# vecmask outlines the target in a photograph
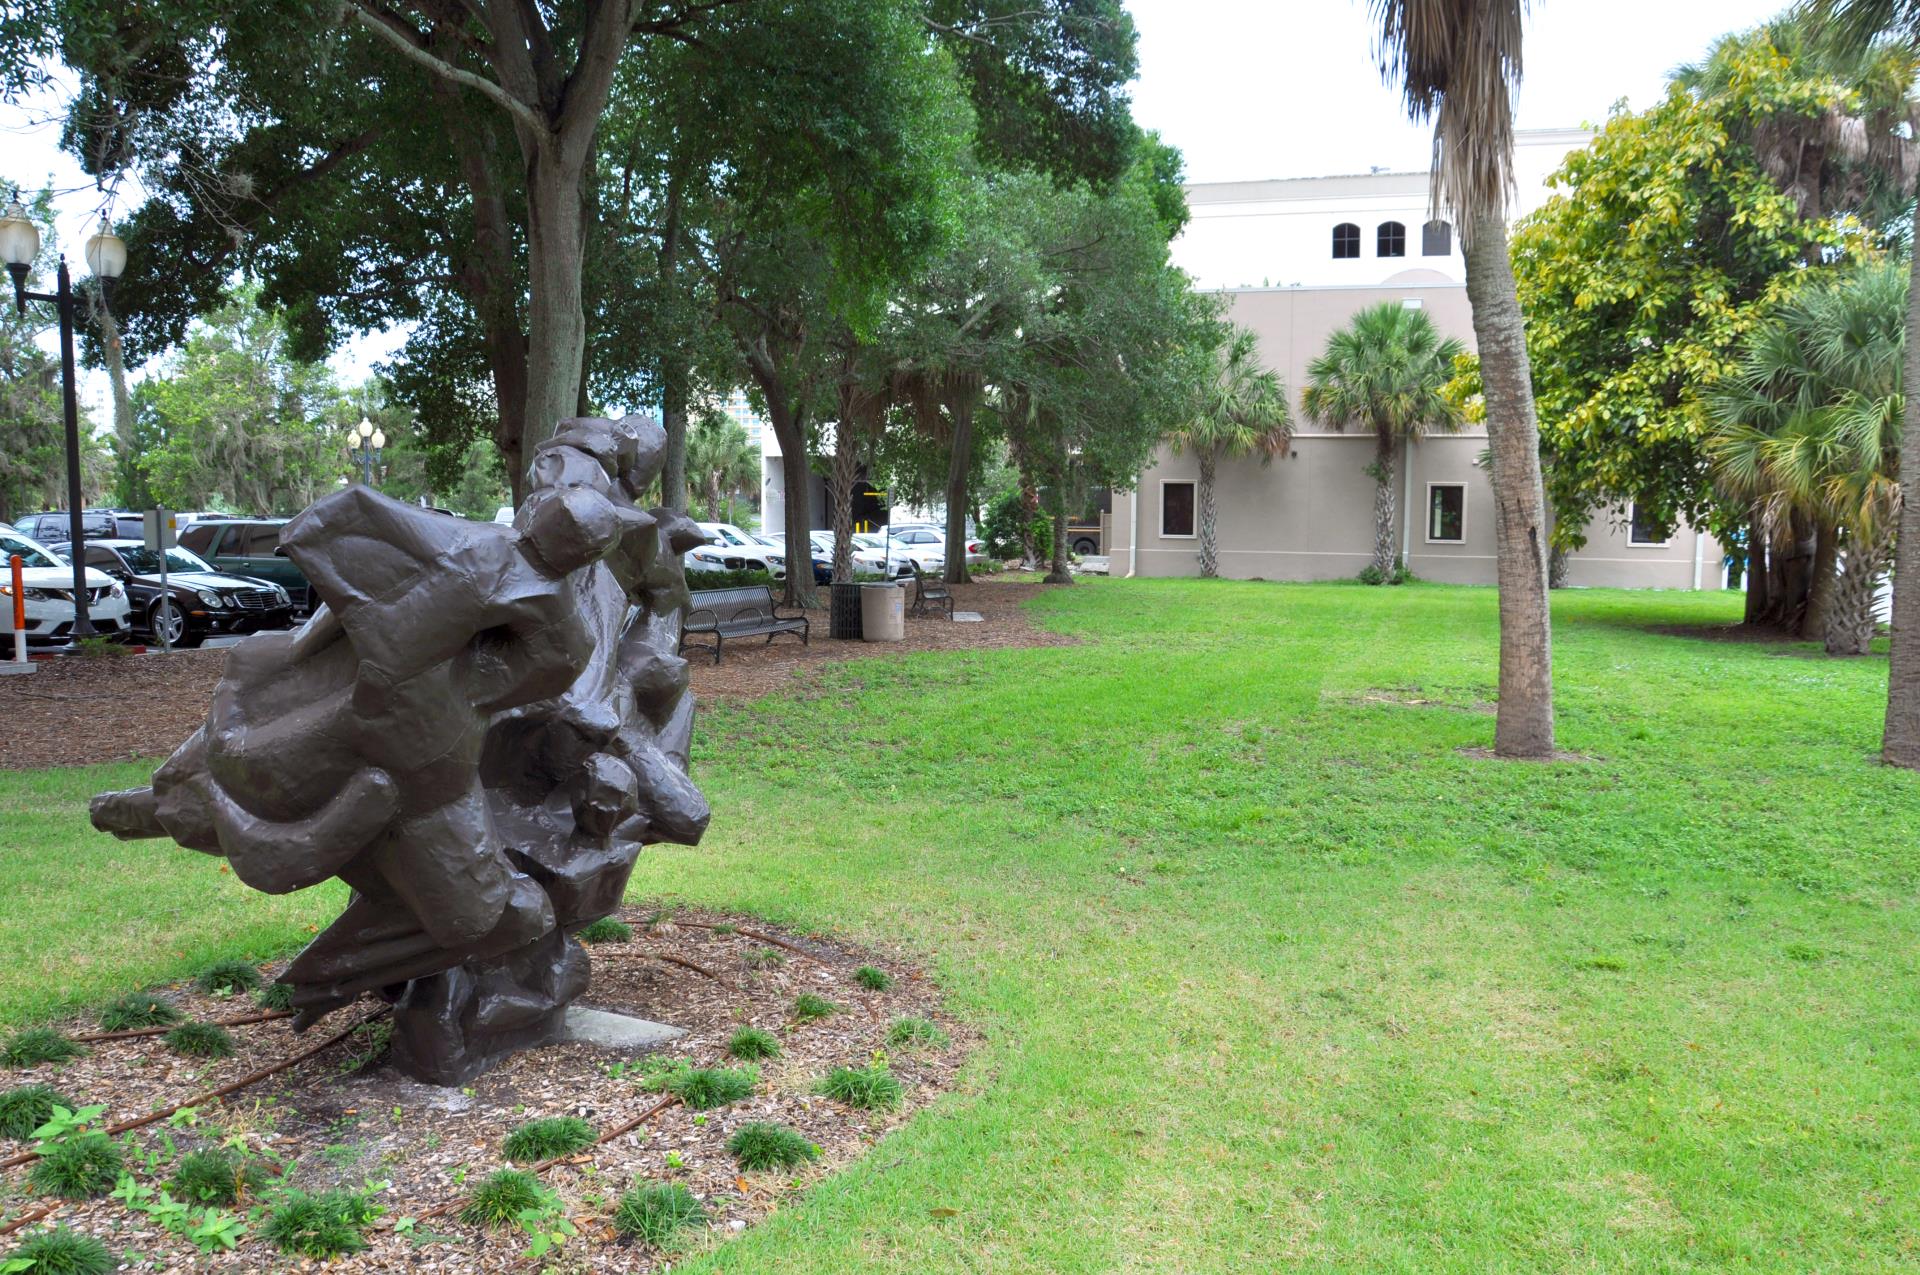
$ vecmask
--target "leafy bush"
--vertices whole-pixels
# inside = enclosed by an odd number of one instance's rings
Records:
[[[0,1135],[19,1141],[27,1140],[53,1117],[55,1105],[75,1109],[80,1105],[46,1085],[35,1084],[15,1088],[0,1095]]]
[[[622,1196],[614,1213],[613,1224],[618,1233],[638,1238],[656,1247],[665,1247],[678,1230],[702,1222],[706,1216],[705,1209],[686,1187],[679,1183],[652,1183],[629,1191]]]
[[[690,568],[685,573],[689,589],[693,591],[766,585],[778,588],[783,587],[783,582],[775,581],[769,571],[755,569],[743,570],[699,570]]]
[[[292,984],[280,981],[275,981],[263,987],[255,998],[257,1004],[265,1009],[280,1011],[291,1010],[293,990]]]
[[[1417,578],[1403,560],[1396,560],[1390,571],[1383,571],[1371,563],[1359,573],[1357,578],[1361,583],[1372,586],[1385,585],[1399,585],[1414,582]]]
[[[623,943],[631,940],[633,933],[632,927],[611,917],[606,917],[595,921],[579,930],[576,937],[585,943],[593,944],[619,942]]]
[[[551,1193],[532,1173],[521,1170],[503,1169],[492,1174],[477,1187],[460,1214],[461,1220],[471,1225],[483,1226],[516,1224],[524,1210],[544,1208],[550,1201]]]
[[[803,993],[794,1000],[793,1011],[796,1019],[802,1022],[810,1022],[829,1017],[841,1008],[838,1004],[812,993]]]
[[[783,1126],[767,1122],[754,1122],[741,1127],[729,1140],[727,1147],[743,1170],[756,1171],[778,1168],[795,1168],[820,1157],[820,1149],[796,1131]]]
[[[14,1034],[0,1050],[0,1062],[10,1068],[22,1068],[45,1063],[62,1063],[80,1055],[84,1052],[78,1044],[51,1028],[29,1028]]]
[[[232,1036],[218,1024],[206,1022],[189,1022],[167,1032],[163,1038],[166,1044],[176,1052],[186,1056],[213,1059],[230,1057],[236,1051]]]
[[[889,1027],[885,1037],[887,1047],[896,1049],[925,1047],[934,1048],[944,1048],[950,1041],[943,1029],[929,1019],[918,1017],[902,1017],[894,1021]]]
[[[146,993],[137,993],[124,996],[103,1007],[98,1019],[101,1030],[111,1032],[173,1025],[182,1021],[183,1015],[172,1004]]]
[[[517,1163],[537,1162],[572,1153],[594,1144],[596,1135],[591,1125],[581,1119],[573,1117],[552,1117],[533,1120],[518,1127],[505,1139],[504,1152],[508,1159]]]
[[[666,1087],[693,1110],[706,1110],[736,1102],[750,1095],[759,1081],[758,1069],[749,1066],[738,1068],[711,1068],[689,1069],[670,1080]]]
[[[727,1050],[732,1057],[748,1061],[756,1061],[777,1057],[780,1053],[780,1046],[777,1038],[770,1032],[758,1028],[746,1027],[735,1032],[729,1040]]]
[[[266,1178],[261,1169],[224,1148],[215,1147],[188,1153],[181,1160],[167,1188],[175,1197],[197,1203],[228,1205],[237,1204],[243,1195],[258,1191]]]
[[[116,638],[101,636],[74,639],[72,644],[76,655],[88,659],[116,659],[130,655],[131,651],[125,644]]]
[[[122,1151],[104,1132],[81,1133],[48,1146],[30,1171],[29,1180],[35,1191],[68,1199],[83,1199],[106,1194],[113,1188],[123,1168]]]
[[[73,1232],[63,1226],[56,1229],[43,1230],[28,1237],[0,1261],[0,1269],[25,1271],[35,1275],[106,1275],[114,1269],[114,1261],[106,1248],[99,1240]]]
[[[362,1230],[376,1215],[365,1196],[341,1189],[317,1194],[288,1191],[268,1213],[261,1233],[283,1252],[322,1259],[359,1251],[367,1246]]]
[[[877,992],[884,992],[893,986],[893,977],[884,971],[872,966],[861,966],[854,974],[855,981],[863,988]]]
[[[1020,531],[1024,515],[1019,491],[1017,487],[1000,494],[989,503],[985,520],[981,527],[988,554],[996,558],[1019,558],[1023,553]],[[1052,542],[1052,519],[1044,510],[1034,513],[1030,526],[1034,546],[1043,556]]]
[[[819,1087],[819,1093],[850,1106],[861,1109],[891,1109],[899,1105],[903,1095],[901,1084],[884,1065],[877,1063],[864,1068],[838,1067],[832,1069]]]
[[[251,964],[240,959],[229,959],[217,963],[203,970],[195,979],[195,985],[200,991],[208,993],[223,992],[250,992],[260,988],[262,981],[259,971]]]

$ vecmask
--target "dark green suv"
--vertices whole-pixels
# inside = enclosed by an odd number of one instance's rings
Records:
[[[289,520],[284,518],[232,519],[219,518],[197,521],[177,534],[178,544],[209,562],[216,571],[268,580],[287,590],[297,614],[304,615],[312,610],[309,583],[296,565],[287,557],[277,554],[281,530]]]

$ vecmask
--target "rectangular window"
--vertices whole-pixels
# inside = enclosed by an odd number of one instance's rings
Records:
[[[1665,547],[1670,541],[1670,531],[1643,517],[1636,503],[1629,505],[1629,545],[1635,547]]]
[[[1428,518],[1427,539],[1429,543],[1460,543],[1464,541],[1465,484],[1444,484],[1434,483],[1428,485]]]
[[[1166,480],[1161,484],[1161,514],[1160,535],[1164,538],[1193,538],[1196,534],[1195,509],[1196,483],[1189,480]]]

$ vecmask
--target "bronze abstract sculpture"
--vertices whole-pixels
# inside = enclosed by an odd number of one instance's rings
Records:
[[[285,893],[338,876],[354,890],[348,907],[287,969],[298,1029],[370,992],[394,1003],[394,1060],[406,1074],[438,1084],[461,1084],[511,1052],[559,1038],[567,1005],[587,988],[588,960],[571,933],[614,910],[643,844],[698,842],[710,811],[686,772],[694,708],[687,663],[675,653],[688,598],[680,555],[705,538],[686,516],[634,504],[662,469],[666,436],[651,420],[571,419],[537,451],[513,527],[477,523],[404,504],[356,484],[319,500],[285,527],[281,546],[311,581],[317,606],[300,630],[252,637],[230,650],[206,722],[156,771],[151,787],[96,796],[93,823],[123,838],[168,836],[189,848],[226,857],[239,879],[264,892]]]

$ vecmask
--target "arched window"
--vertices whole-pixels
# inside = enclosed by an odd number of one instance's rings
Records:
[[[1405,226],[1397,221],[1381,222],[1377,229],[1377,241],[1376,256],[1381,257],[1402,257],[1406,255]]]
[[[1360,228],[1354,223],[1342,223],[1333,228],[1332,254],[1335,259],[1358,258],[1360,254]]]
[[[1424,224],[1422,239],[1424,256],[1448,256],[1452,250],[1452,237],[1450,223],[1435,219]]]

